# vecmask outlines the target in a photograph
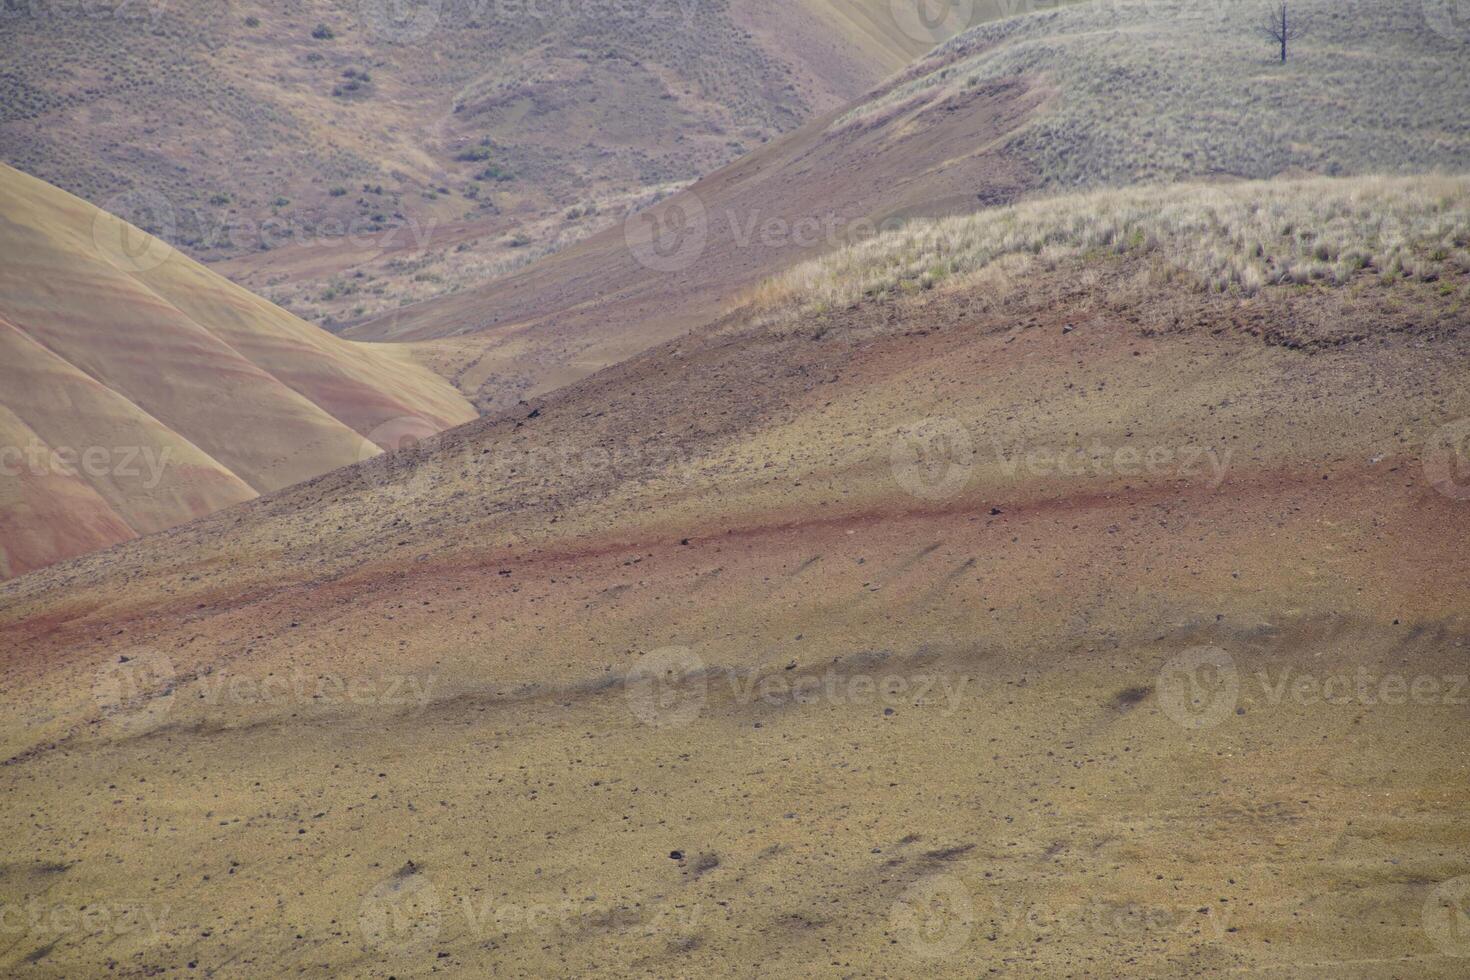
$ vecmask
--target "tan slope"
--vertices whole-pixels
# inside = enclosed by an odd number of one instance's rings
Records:
[[[759,975],[975,976],[1314,974],[1349,961],[1361,976],[1460,976],[1463,957],[1436,904],[1468,869],[1465,652],[1470,641],[1470,487],[1441,454],[1437,433],[1466,431],[1470,267],[1446,260],[1431,282],[1362,268],[1338,289],[1319,281],[1222,296],[1166,274],[1182,251],[1089,248],[1084,225],[1054,254],[1001,260],[988,276],[896,290],[773,324],[740,316],[657,347],[506,416],[464,425],[414,452],[381,457],[174,531],[0,585],[0,785],[27,805],[0,809],[6,905],[169,907],[153,931],[17,931],[0,963],[87,976],[109,961],[222,974],[726,975],[736,963]],[[1174,209],[1206,215],[1217,203],[1208,191]],[[1191,674],[1189,655],[1229,656]]]
[[[875,62],[895,71],[906,66],[938,44],[978,25],[1031,10],[1060,5],[1056,2],[1022,4],[1010,0],[965,0],[961,2],[932,3],[927,0],[802,0],[797,4],[786,5],[785,9],[816,20],[838,43],[855,46]],[[794,48],[810,57],[811,47]],[[796,30],[794,23],[781,25]]]
[[[12,452],[3,457],[3,477],[0,481],[0,578],[6,578],[37,569],[63,558],[98,550],[136,536],[132,528],[86,480],[45,463],[34,467]],[[55,449],[45,442],[8,407],[0,405],[0,446],[32,448],[48,455]],[[27,369],[35,366],[18,359],[15,363]],[[254,495],[246,492],[240,499]]]
[[[1241,24],[1259,16],[1245,4],[1219,5],[1182,0],[1155,10],[1144,5],[1084,4],[987,23],[955,38],[849,107],[757,150],[663,205],[505,280],[402,309],[345,331],[362,339],[456,339],[423,353],[484,405],[504,405],[710,320],[764,277],[886,224],[917,216],[963,213],[1009,201],[1083,187],[1209,179],[1269,178],[1285,174],[1411,173],[1460,168],[1470,152],[1460,108],[1470,100],[1470,75],[1463,71],[1463,46],[1432,30],[1399,31],[1395,12],[1358,0],[1345,4],[1306,0],[1300,7],[1317,22],[1284,67]],[[641,261],[627,235],[647,232],[649,220],[670,231],[662,240],[671,260]]]
[[[362,459],[393,440],[379,429],[396,418],[413,417],[424,432],[472,419],[474,412],[442,380],[391,355],[339,340],[269,304],[75,197],[7,167],[0,175],[0,342],[7,354],[0,402],[44,444],[78,456],[92,452],[80,476],[135,533],[148,533]],[[33,567],[46,550],[31,547],[24,567]],[[49,556],[53,559],[78,553],[70,546]],[[57,468],[28,463],[27,470]]]
[[[583,3],[421,2],[402,4],[264,0],[239,9],[222,3],[128,5],[103,18],[50,16],[32,4],[0,22],[8,74],[0,84],[0,158],[113,211],[124,191],[141,190],[169,199],[172,219],[149,228],[201,258],[231,258],[230,277],[315,320],[346,320],[482,280],[593,231],[630,204],[713,171],[746,151],[852,99],[902,67],[927,45],[908,37],[889,11],[889,0]],[[350,275],[358,269],[375,278],[369,289]]]
[[[763,47],[776,52],[799,71],[822,79],[819,87],[846,102],[885,76],[899,71],[943,40],[979,23],[1005,15],[1003,2],[984,2],[933,8],[943,15],[928,22],[923,18],[920,2],[884,0],[800,0],[794,3],[772,0],[746,0],[731,6],[731,16],[742,26],[755,33]]]
[[[7,414],[17,428],[1,442],[0,479],[23,494],[51,480],[79,483],[106,505],[108,513],[104,538],[87,547],[84,535],[76,542],[56,542],[56,551],[24,540],[29,536],[55,534],[66,527],[88,528],[90,505],[59,498],[52,506],[53,513],[38,513],[17,502],[4,508],[9,527],[0,541],[0,547],[10,553],[11,575],[129,537],[160,530],[255,496],[257,491],[214,459],[118,393],[78,369],[0,319],[0,386]]]

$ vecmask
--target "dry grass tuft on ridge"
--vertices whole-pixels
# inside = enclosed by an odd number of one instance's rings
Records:
[[[767,281],[755,293],[755,305],[776,321],[856,303],[866,297],[931,288],[948,279],[975,275],[998,264],[1052,268],[1065,259],[1129,254],[1151,258],[1164,278],[1184,277],[1200,290],[1249,295],[1269,286],[1318,284],[1341,287],[1359,276],[1377,276],[1386,283],[1410,279],[1441,284],[1447,296],[1470,271],[1470,177],[1419,178],[1332,178],[1104,191],[1039,200],[964,216],[915,223],[802,265]]]

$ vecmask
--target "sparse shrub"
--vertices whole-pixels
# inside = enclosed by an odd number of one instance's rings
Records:
[[[483,162],[490,159],[491,153],[489,148],[482,146],[476,146],[461,151],[455,155],[455,160],[463,162]]]
[[[311,33],[311,37],[317,40],[329,40],[334,39],[335,35],[331,28],[323,23],[320,23],[313,28]]]

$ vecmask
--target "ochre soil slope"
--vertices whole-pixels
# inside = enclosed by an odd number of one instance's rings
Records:
[[[625,975],[1200,975],[1236,971],[1385,977],[1461,975],[1452,935],[1438,927],[1437,886],[1470,871],[1466,722],[1470,494],[1431,449],[1441,428],[1470,416],[1464,315],[1429,284],[1268,291],[1250,301],[1136,287],[1127,260],[1036,274],[1008,292],[957,285],[765,328],[738,314],[510,412],[186,526],[0,585],[1,756],[0,895],[7,906],[148,908],[159,923],[143,930],[25,931],[0,951],[9,973],[40,976],[197,970],[218,976]],[[1197,701],[1174,681],[1207,648]]]
[[[392,441],[383,425],[407,416],[422,434],[470,420],[474,409],[443,380],[388,349],[342,341],[262,300],[92,205],[13,169],[0,166],[0,475],[0,577],[179,523],[373,455]]]

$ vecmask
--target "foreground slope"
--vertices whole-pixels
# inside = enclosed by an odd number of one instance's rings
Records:
[[[769,285],[759,305],[525,406],[214,517],[0,586],[1,782],[21,805],[0,810],[5,905],[36,911],[0,954],[17,975],[150,974],[185,967],[220,976],[492,974],[1036,974],[1459,976],[1467,949],[1453,917],[1470,867],[1465,731],[1470,650],[1467,325],[1470,185],[1461,179],[1195,188],[1130,216],[1130,199],[1085,196],[907,232]],[[1217,292],[1207,248],[1191,256],[1185,240],[1291,276]],[[1344,235],[1370,254],[1349,277],[1312,273],[1310,240],[1338,248]],[[867,295],[837,295],[827,287],[830,268],[868,275]],[[1262,255],[1234,235],[1264,214]],[[80,906],[94,910],[88,929],[65,927]]]
[[[224,259],[229,277],[320,322],[376,311],[492,276],[599,228],[627,206],[710,172],[754,146],[859,96],[933,45],[904,31],[885,0],[768,0],[509,3],[457,0],[168,3],[142,0],[115,5],[8,3],[0,20],[0,45],[9,55],[0,83],[0,158],[110,210],[133,209],[127,216],[199,258]]]
[[[473,418],[474,410],[443,381],[390,352],[339,340],[267,303],[115,218],[31,176],[0,166],[0,453],[0,575],[10,575],[181,522],[360,460],[395,440],[384,425],[411,416],[421,435]]]
[[[1161,4],[1083,4],[988,23],[958,36],[849,107],[761,148],[667,202],[510,278],[396,311],[346,330],[357,339],[444,340],[421,348],[423,358],[451,377],[479,404],[502,408],[524,394],[543,392],[713,318],[767,274],[917,216],[953,214],[1070,189],[1180,181],[1459,170],[1470,156],[1463,106],[1470,102],[1465,40],[1437,32],[1424,20],[1434,9],[1399,11],[1360,1],[1307,0],[1297,6],[1314,27],[1284,66],[1256,34],[1260,5],[1241,0],[1221,4],[1182,0]]]

